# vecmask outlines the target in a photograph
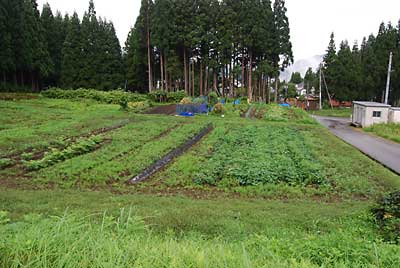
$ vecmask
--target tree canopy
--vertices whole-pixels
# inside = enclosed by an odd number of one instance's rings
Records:
[[[377,36],[371,35],[363,40],[360,47],[356,41],[351,48],[347,41],[342,41],[340,45],[339,51],[336,51],[334,36],[332,33],[327,52],[324,58],[324,72],[330,92],[337,100],[365,100],[382,102],[384,98],[384,93],[386,86],[389,57],[390,52],[393,52],[392,81],[390,88],[390,103],[396,105],[400,105],[400,63],[399,59],[400,45],[400,22],[396,29],[391,23],[386,25],[383,23],[379,26],[379,30]]]
[[[12,88],[28,88],[34,91],[50,86],[62,86],[68,88],[89,87],[101,89],[110,89],[122,86],[124,82],[123,67],[121,48],[112,23],[104,19],[97,18],[93,1],[89,1],[89,8],[81,22],[76,13],[70,19],[67,14],[64,18],[59,11],[54,14],[49,4],[44,5],[41,12],[39,12],[36,0],[2,0],[0,6],[0,60],[1,88],[8,90]]]
[[[188,95],[205,95],[212,91],[216,91],[221,96],[235,96],[245,92],[249,99],[262,98],[266,100],[268,95],[267,90],[270,80],[277,77],[280,69],[285,69],[293,59],[289,25],[286,13],[285,0],[276,0],[273,5],[271,1],[251,0],[240,1],[232,0],[143,0],[141,10],[134,26],[131,31],[125,44],[124,54],[129,88],[133,90],[147,91],[155,88],[169,91],[184,89]]]

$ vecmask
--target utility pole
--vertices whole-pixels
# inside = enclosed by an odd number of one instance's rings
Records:
[[[320,81],[319,86],[319,109],[322,110],[322,64],[320,65],[319,78]]]
[[[387,82],[386,89],[385,100],[385,104],[388,104],[389,100],[390,80],[391,82],[391,72],[392,64],[393,52],[390,52],[389,61],[388,71]]]

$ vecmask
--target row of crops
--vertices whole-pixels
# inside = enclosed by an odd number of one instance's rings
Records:
[[[133,177],[167,153],[180,145],[203,128],[205,124],[195,124],[178,122],[171,120],[164,122],[157,120],[143,120],[142,122],[130,124],[116,131],[104,135],[110,142],[93,152],[78,156],[31,174],[36,180],[44,182],[61,180],[65,182],[76,183],[107,183],[119,181],[125,181]]]
[[[265,125],[253,126],[249,125],[241,128],[232,128],[228,133],[224,134],[214,146],[208,157],[207,161],[203,162],[197,174],[195,174],[195,182],[199,184],[210,185],[253,186],[263,184],[275,184],[284,183],[290,185],[299,185],[303,186],[312,185],[318,185],[326,183],[324,172],[323,165],[317,161],[302,135],[296,132],[296,129],[289,126],[273,125]]]

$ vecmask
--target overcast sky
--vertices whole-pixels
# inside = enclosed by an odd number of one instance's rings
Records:
[[[400,18],[400,0],[297,0],[287,0],[288,15],[290,20],[291,32],[294,54],[296,60],[307,58],[316,55],[323,55],[329,42],[330,32],[335,32],[337,43],[345,39],[352,43],[357,40],[361,43],[362,38],[372,33],[376,34],[382,21],[387,22],[391,21],[395,26]],[[140,0],[95,0],[95,6],[98,15],[104,17],[114,22],[121,44],[124,44],[130,28],[134,23],[140,8]],[[63,13],[67,12],[72,13],[76,10],[81,18],[84,12],[88,7],[88,0],[38,0],[40,10],[45,1],[50,4],[54,13],[57,9]]]

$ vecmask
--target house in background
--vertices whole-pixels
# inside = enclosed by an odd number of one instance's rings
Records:
[[[389,105],[384,104],[375,102],[369,102],[355,101],[353,103],[353,107],[352,124],[356,126],[365,128],[376,124],[396,123],[400,123],[400,108],[393,108]]]

